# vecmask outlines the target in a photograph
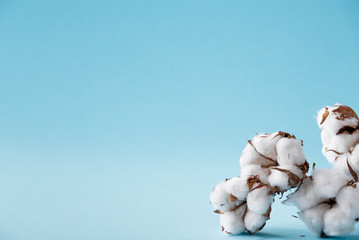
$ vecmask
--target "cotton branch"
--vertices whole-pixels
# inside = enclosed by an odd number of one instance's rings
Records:
[[[285,132],[280,131],[270,134],[259,134],[249,141],[242,153],[240,160],[241,172],[240,177],[235,177],[218,184],[213,190],[210,196],[210,201],[215,210],[214,212],[219,214],[223,232],[227,234],[237,234],[246,231],[250,234],[255,234],[263,228],[270,217],[272,203],[275,195],[280,194],[301,184],[309,168],[302,149],[302,141],[295,138],[295,136]]]

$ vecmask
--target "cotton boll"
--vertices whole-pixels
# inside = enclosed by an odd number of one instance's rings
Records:
[[[294,136],[284,132],[279,131],[271,134],[261,134],[253,138],[245,148],[242,153],[240,160],[241,171],[240,176],[227,180],[223,183],[218,184],[210,196],[211,203],[216,210],[215,212],[219,214],[224,233],[235,234],[242,232],[244,228],[250,233],[256,233],[264,227],[266,219],[269,219],[269,215],[271,211],[271,206],[274,196],[274,192],[278,190],[278,185],[284,191],[298,185],[308,169],[308,164],[303,153],[301,145],[301,141],[297,140]],[[282,160],[280,165],[277,160],[277,146],[282,156]],[[273,184],[277,184],[274,190],[269,184],[268,178],[271,174]],[[279,145],[278,143],[281,139],[285,139]]]
[[[339,156],[340,158],[340,154],[338,154],[339,152],[333,149],[327,147],[323,147],[322,150],[322,152],[323,154],[330,164],[335,164],[336,161]]]
[[[261,181],[266,184],[268,183],[268,177],[270,170],[266,168],[262,168],[261,166],[257,165],[248,165],[246,166],[241,168],[241,174],[240,172],[241,178],[247,178],[251,176],[255,176],[258,175]]]
[[[339,151],[340,152],[344,152],[348,151],[356,145],[359,141],[359,131],[357,130],[350,134],[348,133],[344,133],[333,136],[332,144],[336,146]],[[357,126],[353,126],[353,128],[359,127]]]
[[[240,167],[243,167],[247,165],[254,164],[261,164],[259,163],[266,160],[261,160],[259,159],[264,157],[260,156],[252,146],[252,145],[248,143],[243,150],[241,155],[240,158]]]
[[[359,198],[359,189],[356,183],[355,185],[351,185],[343,187],[339,192],[336,198],[337,203],[340,208],[348,215],[350,215],[352,219],[354,219],[359,218],[359,206],[358,202]]]
[[[290,188],[289,183],[288,174],[274,169],[272,169],[271,172],[270,176],[268,178],[269,183],[272,189],[277,187],[281,192]]]
[[[242,152],[240,159],[240,167],[242,168],[248,165],[253,165],[253,164],[257,165],[266,166],[270,166],[274,165],[274,163],[258,153],[252,144],[247,144],[243,151]]]
[[[225,213],[220,215],[220,223],[223,228],[222,229],[224,233],[229,234],[238,234],[244,231],[245,231],[244,225],[242,219],[236,215],[234,211],[230,211],[232,212],[225,212]]]
[[[261,134],[254,137],[247,145],[243,151],[240,160],[240,166],[243,167],[250,164],[256,164],[261,166],[266,167],[277,165],[277,160],[276,145],[278,141],[282,138],[286,137],[290,138],[294,138],[293,136],[287,133],[279,131],[280,132],[275,132],[271,134]]]
[[[338,156],[336,157],[332,167],[334,169],[340,170],[344,172],[346,172],[348,171],[348,167],[347,160],[350,161],[351,156],[349,152],[347,152],[340,155],[336,155]]]
[[[267,134],[261,134],[254,137],[246,146],[241,155],[240,162],[240,166],[243,167],[250,164],[255,164],[263,166],[272,166],[277,164],[275,158],[276,160],[276,153],[275,146],[280,136],[274,136]]]
[[[339,169],[332,168],[328,169],[314,169],[312,177],[313,177],[314,189],[315,193],[322,198],[328,199],[331,198],[335,197],[340,189],[340,188],[346,184],[348,179],[347,178],[346,174],[342,171]]]
[[[273,202],[273,198],[274,196],[270,193],[270,189],[264,186],[265,187],[258,188],[254,190],[249,192],[247,198],[247,202],[248,210],[251,211],[255,212],[259,214],[265,214],[268,210]]]
[[[323,150],[322,148],[323,153],[327,158],[329,162],[334,163],[337,157],[348,151],[354,147],[359,141],[359,131],[355,131],[354,133],[350,134],[342,134],[330,136],[330,139],[325,144],[323,141]]]
[[[251,165],[247,165],[241,168],[240,174],[241,178],[246,178],[250,176],[263,174],[265,175],[267,174],[263,173],[263,170],[260,165],[256,165],[252,164]]]
[[[223,232],[227,234],[238,234],[245,231],[245,229],[243,219],[243,215],[247,206],[243,205],[242,206],[235,210],[234,211],[226,212],[220,215],[220,223],[222,226]]]
[[[321,129],[321,135],[323,146],[322,152],[327,158],[330,163],[334,163],[337,156],[336,155],[344,153],[348,151],[356,145],[359,141],[359,133],[358,129],[359,125],[359,120],[356,114],[350,107],[343,105],[335,105],[332,107],[326,107],[325,111],[323,109],[319,111],[317,119],[319,126]],[[319,121],[320,117],[322,119],[320,123]]]
[[[347,235],[353,231],[354,230],[355,220],[349,215],[344,212],[340,207],[337,206],[325,212],[323,219],[324,219],[324,228],[323,230],[326,235],[331,236],[336,236]]]
[[[271,134],[261,134],[253,138],[252,143],[254,146],[258,151],[259,152],[265,156],[272,159],[276,159],[277,157],[276,150],[275,146],[276,147],[277,142],[281,139],[281,135],[277,133],[279,133],[280,132],[275,132]]]
[[[350,153],[351,152],[346,152],[338,157],[333,165],[333,169],[341,170],[343,173],[344,174],[346,175],[347,181],[351,180],[355,180],[355,174],[359,176],[359,172],[358,165],[355,165],[355,160]]]
[[[359,197],[359,184],[349,180],[357,181],[359,174],[359,119],[356,114],[350,107],[343,105],[335,105],[331,107],[325,107],[318,112],[317,119],[318,126],[321,130],[321,137],[323,145],[322,152],[327,159],[333,166],[329,169],[315,169],[310,178],[305,178],[302,184],[297,191],[289,195],[285,203],[294,203],[301,210],[300,217],[306,224],[310,231],[319,236],[337,236],[349,234],[354,228],[355,221],[359,216],[359,204],[357,204]],[[288,147],[282,151],[277,148],[278,158],[278,164],[282,161],[290,161],[285,156]],[[272,184],[272,175],[268,179]],[[281,141],[278,142],[278,146],[282,145]]]
[[[210,195],[210,202],[214,209],[218,210],[218,213],[222,213],[230,211],[235,208],[240,204],[240,201],[236,199],[231,198],[230,193],[226,192],[226,186],[225,188],[226,182],[221,182],[223,183],[218,184],[212,191]]]
[[[283,201],[283,203],[288,204],[293,204],[297,206],[300,211],[310,208],[325,200],[325,198],[320,197],[316,192],[314,189],[313,179],[309,178],[305,178],[302,183],[302,184],[297,191],[287,196],[287,200]]]
[[[276,149],[278,157],[277,161],[279,165],[288,165],[293,164],[300,165],[305,163],[306,159],[301,145],[302,145],[301,141],[297,139],[291,138],[283,138],[278,141],[278,142],[276,146]]]
[[[359,119],[358,118],[356,114],[350,107],[343,105],[335,105],[332,107],[327,107],[327,111],[329,111],[322,115],[322,120],[324,119],[325,115],[327,116],[323,122],[322,123],[321,125],[319,122],[319,127],[323,127],[321,128],[327,130],[328,132],[333,134],[333,135],[338,133],[338,130],[345,126],[358,126]],[[317,119],[320,118],[319,114],[323,112],[320,110]]]
[[[298,167],[296,166],[298,165],[282,165],[284,166],[280,166],[280,168],[288,170],[292,173],[299,177],[301,179],[303,178],[304,174],[302,170]]]
[[[246,230],[251,234],[255,233],[260,230],[264,227],[266,221],[265,216],[262,215],[251,211],[247,211],[245,215],[244,222]]]
[[[271,168],[271,173],[268,179],[270,186],[274,188],[278,187],[280,191],[285,191],[290,189],[298,185],[303,177],[304,175],[301,169],[294,165],[282,165],[284,166],[275,167]]]
[[[306,225],[311,232],[316,235],[319,236],[321,235],[324,225],[323,224],[323,216],[325,212],[329,209],[330,209],[331,205],[327,204],[321,204],[305,210],[299,213],[299,216],[301,220],[303,220]]]
[[[238,200],[243,201],[245,200],[249,191],[248,183],[247,182],[247,178],[239,177],[234,177],[236,178],[232,178],[225,183],[225,187],[226,191],[227,192],[231,194],[238,199]]]

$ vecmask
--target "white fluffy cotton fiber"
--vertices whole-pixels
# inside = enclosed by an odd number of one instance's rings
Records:
[[[299,216],[305,223],[310,231],[319,236],[340,236],[349,234],[354,230],[354,226],[359,216],[359,187],[358,183],[359,165],[359,119],[355,112],[348,106],[336,104],[338,105],[325,107],[318,112],[317,118],[317,122],[321,132],[321,137],[323,145],[322,152],[327,159],[333,166],[328,169],[315,169],[310,177],[306,178],[303,183],[295,193],[290,194],[285,202],[294,203],[300,210]]]
[[[300,184],[308,170],[308,166],[302,148],[302,142],[286,132],[279,131],[271,134],[259,134],[249,141],[242,153],[240,160],[241,172],[241,176],[228,179],[224,182],[220,183],[215,187],[210,195],[210,201],[216,213],[220,214],[220,222],[222,226],[222,231],[227,234],[238,234],[245,231],[251,234],[255,234],[263,228],[270,216],[273,199],[276,193],[282,193],[287,190],[296,187]]]

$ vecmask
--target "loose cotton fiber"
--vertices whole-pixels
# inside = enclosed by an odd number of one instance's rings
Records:
[[[354,226],[359,218],[359,186],[358,182],[359,166],[359,120],[357,114],[350,107],[343,105],[335,105],[323,108],[318,113],[317,118],[317,122],[321,132],[321,137],[323,145],[322,152],[327,159],[333,166],[328,169],[314,169],[312,176],[306,178],[295,193],[290,194],[285,202],[292,203],[300,209],[299,218],[304,221],[310,231],[317,236],[337,236],[348,235],[354,230]]]
[[[302,141],[295,138],[295,136],[285,132],[280,131],[269,134],[260,134],[249,140],[247,145],[244,149],[240,158],[240,164],[241,168],[240,177],[235,177],[218,184],[213,190],[210,196],[210,202],[215,210],[214,212],[220,215],[220,222],[222,226],[222,231],[227,234],[237,234],[246,231],[250,234],[255,234],[263,228],[270,216],[272,210],[271,205],[276,194],[281,194],[290,189],[297,187],[304,179],[309,167],[302,149]]]

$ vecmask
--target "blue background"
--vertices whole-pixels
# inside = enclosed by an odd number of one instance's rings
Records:
[[[2,0],[0,7],[0,239],[52,239],[197,239],[294,239],[313,238],[300,220],[293,218],[297,208],[281,205],[279,199],[274,203],[272,218],[262,232],[255,236],[226,236],[221,233],[217,215],[213,213],[208,199],[212,186],[228,177],[239,176],[239,155],[247,142],[257,132],[287,131],[304,140],[304,149],[309,162],[316,162],[318,167],[329,167],[321,152],[320,134],[314,116],[321,107],[339,102],[350,106],[359,112],[359,1],[310,0],[302,1],[37,1],[12,1]],[[358,239],[359,231],[352,234],[352,239]]]

